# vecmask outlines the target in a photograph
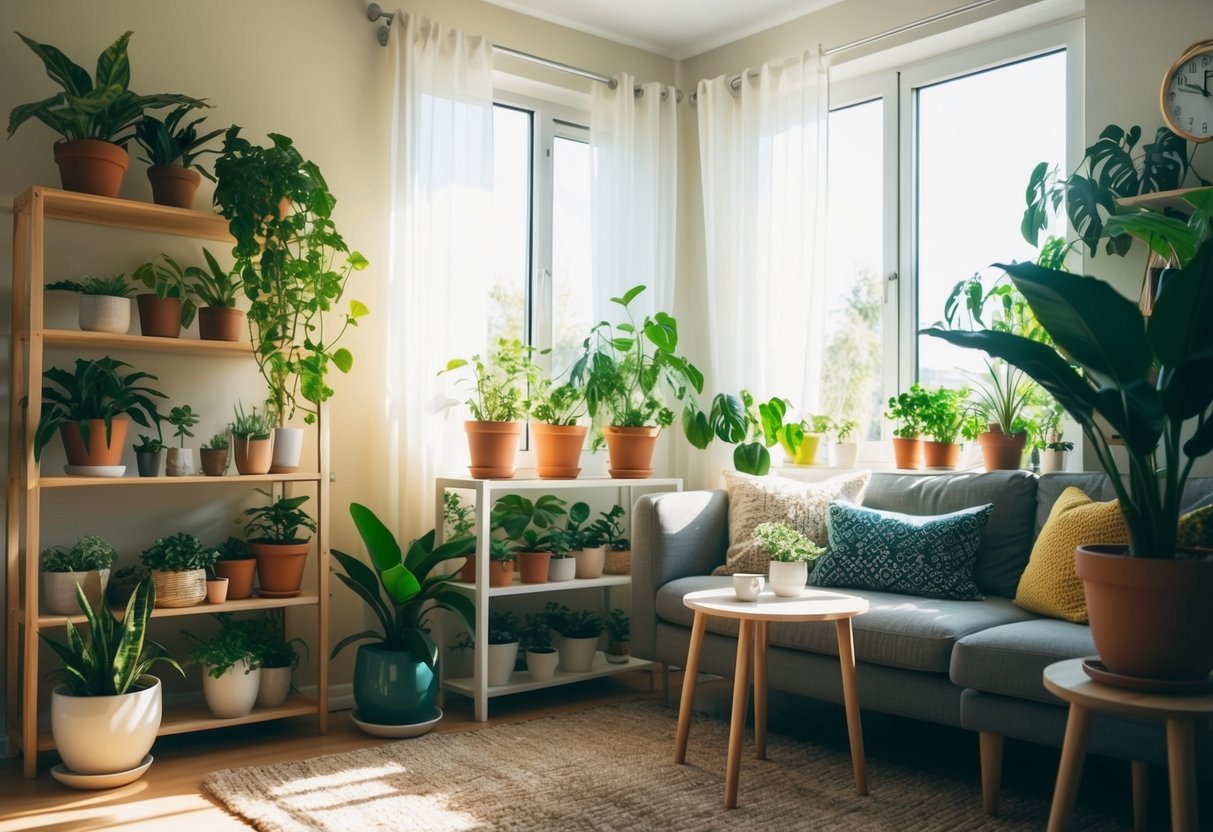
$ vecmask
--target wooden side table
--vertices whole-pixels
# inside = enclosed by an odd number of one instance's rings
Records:
[[[1213,718],[1213,694],[1179,695],[1140,692],[1100,684],[1089,677],[1082,668],[1083,659],[1072,659],[1048,665],[1043,672],[1043,683],[1050,692],[1070,703],[1070,707],[1056,786],[1048,824],[1048,832],[1060,832],[1068,828],[1081,776],[1092,713],[1098,711],[1118,713],[1130,716],[1165,720],[1166,727],[1172,825],[1173,832],[1190,832],[1199,828],[1195,778],[1194,722]],[[1145,823],[1146,765],[1135,760],[1132,767],[1135,829],[1142,830]]]
[[[690,593],[683,598],[684,604],[694,611],[692,634],[684,674],[676,742],[675,763],[684,764],[700,656],[708,615],[739,619],[739,630],[726,773],[725,807],[736,808],[741,754],[748,700],[751,653],[754,666],[755,726],[756,759],[766,758],[767,662],[769,623],[774,622],[835,621],[848,730],[857,794],[866,795],[867,787],[851,622],[851,618],[868,610],[868,600],[827,590],[805,588],[799,598],[781,598],[768,591],[760,594],[756,601],[739,601],[732,587]]]

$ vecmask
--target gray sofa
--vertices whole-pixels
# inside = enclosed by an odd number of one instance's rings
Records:
[[[861,708],[978,731],[984,799],[987,812],[997,808],[1004,736],[1061,747],[1067,714],[1065,704],[1044,689],[1041,671],[1053,661],[1096,654],[1088,626],[1034,616],[1011,603],[1035,538],[1057,497],[1067,486],[1076,485],[1097,501],[1116,497],[1103,474],[1052,474],[1038,477],[1024,470],[927,476],[874,473],[863,500],[864,506],[921,515],[939,514],[986,503],[994,504],[975,563],[974,579],[986,597],[984,601],[951,601],[863,590],[844,590],[869,600],[869,611],[853,620]],[[709,575],[724,562],[727,545],[727,493],[721,490],[647,495],[637,502],[633,519],[632,650],[635,656],[678,667],[685,663],[693,614],[681,602],[686,592],[730,585],[730,578]],[[833,623],[772,625],[770,632],[768,686],[812,698],[842,703],[842,693]],[[1097,714],[1087,745],[1091,752],[1159,765],[1167,763],[1163,724]],[[732,676],[736,652],[737,621],[710,616],[701,658],[700,672]],[[1211,501],[1213,479],[1191,480],[1185,495],[1185,511]],[[1211,758],[1208,725],[1197,734],[1199,759]]]

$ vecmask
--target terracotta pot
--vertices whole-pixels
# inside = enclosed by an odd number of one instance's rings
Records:
[[[518,569],[521,582],[529,584],[539,584],[547,582],[549,561],[551,556],[550,552],[518,552],[517,557]]]
[[[232,600],[240,600],[248,598],[252,595],[254,578],[256,571],[257,561],[253,558],[232,560],[220,560],[215,563],[214,568],[216,574],[228,580],[227,599]]]
[[[603,573],[610,574],[629,574],[631,566],[631,549],[617,550],[608,546],[607,549]]]
[[[991,430],[979,435],[978,440],[981,446],[984,464],[987,471],[1002,470],[1015,470],[1021,467],[1024,448],[1026,443],[1026,433],[1022,431],[1014,434],[1008,435],[999,430]]]
[[[575,579],[591,579],[601,577],[605,566],[606,546],[597,546],[574,551],[575,569]]]
[[[212,579],[207,579],[206,586],[207,602],[210,604],[221,604],[226,601],[229,589],[229,579],[222,577]]]
[[[250,541],[248,545],[251,552],[256,556],[257,570],[260,582],[258,594],[264,597],[292,597],[300,594],[303,575],[310,547],[308,542],[295,542],[282,544]]]
[[[537,462],[536,473],[542,479],[575,479],[580,473],[580,457],[588,427],[581,425],[564,426],[552,425],[541,422],[531,422],[531,431],[535,442]]]
[[[271,438],[261,439],[252,439],[245,437],[235,437],[232,444],[233,458],[239,474],[246,475],[258,475],[267,473],[271,467],[273,442]]]
[[[1207,636],[1213,629],[1213,560],[1204,552],[1193,552],[1191,557],[1168,559],[1127,556],[1127,546],[1091,545],[1077,547],[1075,566],[1078,577],[1082,579],[1088,605],[1091,633],[1098,655],[1108,670],[1117,675],[1160,680],[1189,681],[1206,679],[1213,668],[1213,640]]]
[[[895,467],[899,469],[918,469],[922,467],[922,440],[918,438],[895,437],[892,439],[895,462]]]
[[[220,307],[200,307],[197,314],[200,339],[205,340],[235,342],[241,341],[244,331],[245,313],[239,309]]]
[[[514,570],[514,561],[491,559],[488,564],[489,578],[489,583],[490,587],[505,587],[510,585],[512,581]]]
[[[77,466],[115,466],[120,465],[129,422],[124,416],[111,419],[110,436],[107,445],[105,423],[103,419],[88,420],[88,446],[86,450],[78,422],[65,422],[60,427],[60,433],[69,465]]]
[[[179,338],[181,330],[181,298],[171,297],[162,300],[154,293],[141,293],[136,296],[139,313],[141,334],[147,336]]]
[[[929,441],[922,442],[924,466],[928,469],[955,469],[958,464],[961,447],[958,443]]]
[[[474,553],[467,556],[465,561],[459,571],[458,580],[469,583],[475,583],[476,579],[476,556]]]
[[[201,181],[201,176],[197,171],[185,168],[179,165],[152,165],[147,172],[153,195],[153,202],[157,204],[187,209],[192,209],[196,193]]]
[[[201,468],[204,475],[209,476],[223,476],[226,472],[229,456],[229,450],[225,448],[219,449],[201,448],[200,452]]]
[[[514,476],[516,469],[516,459],[522,428],[522,422],[465,421],[470,457],[469,471],[473,477],[487,479],[508,479]]]
[[[650,426],[633,428],[610,426],[603,429],[609,455],[609,475],[614,478],[646,478],[653,474],[652,462],[656,441],[660,431],[660,427]]]
[[[129,155],[123,147],[111,142],[92,139],[76,139],[56,143],[54,147],[54,157],[60,171],[62,187],[66,190],[114,198],[118,195],[124,175],[129,165]]]

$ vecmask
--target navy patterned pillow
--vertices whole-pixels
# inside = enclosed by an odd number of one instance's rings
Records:
[[[983,596],[971,576],[983,530],[993,509],[992,503],[937,516],[917,516],[866,508],[836,501],[829,505],[827,524],[829,547],[813,569],[811,580],[812,585],[889,591],[918,596],[962,600],[982,600]]]

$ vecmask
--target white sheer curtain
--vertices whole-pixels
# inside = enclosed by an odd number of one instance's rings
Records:
[[[615,89],[600,83],[593,84],[590,126],[591,166],[592,277],[595,320],[618,320],[617,308],[608,300],[641,283],[649,288],[632,304],[641,317],[657,310],[672,311],[674,301],[677,183],[677,114],[676,89],[655,82],[645,83],[637,92],[633,76],[620,72]]]
[[[466,445],[459,422],[436,412],[446,382],[435,375],[450,358],[482,351],[486,340],[489,269],[482,234],[490,226],[493,188],[493,99],[491,46],[487,42],[412,14],[396,13],[390,44],[396,56],[391,155],[391,193],[386,396],[387,416],[385,522],[405,540],[435,525],[433,486],[434,476],[456,472],[466,461]]]
[[[697,109],[705,227],[707,300],[711,359],[704,373],[713,392],[737,392],[744,386],[764,401],[774,395],[790,399],[799,411],[812,412],[818,403],[824,312],[824,237],[828,96],[825,68],[815,51],[790,61],[765,64],[754,77],[745,72],[738,91],[733,93],[726,75],[698,83]],[[711,485],[727,461],[726,449],[716,443],[707,474]]]

